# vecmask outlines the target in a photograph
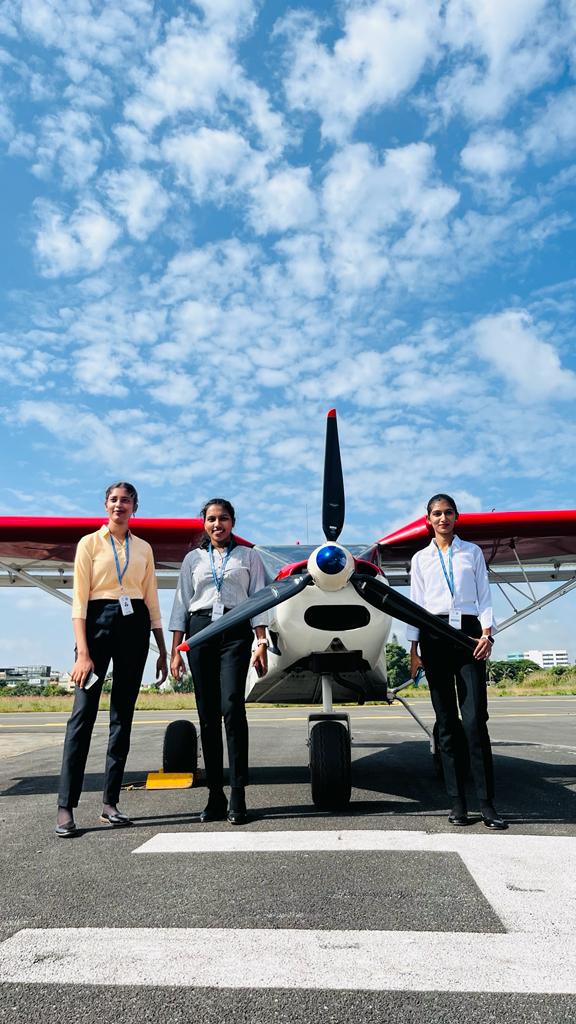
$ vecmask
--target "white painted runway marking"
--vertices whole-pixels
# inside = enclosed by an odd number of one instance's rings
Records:
[[[573,934],[576,917],[576,838],[488,833],[477,835],[442,833],[431,834],[421,831],[352,830],[325,831],[210,832],[199,829],[191,832],[160,833],[133,851],[139,854],[269,852],[296,853],[306,851],[364,851],[387,852],[411,851],[454,852],[461,857],[481,891],[509,931],[545,934]]]
[[[551,993],[576,993],[575,942],[564,935],[547,939],[545,944],[534,943],[534,936],[419,932],[217,929],[62,929],[21,931],[0,946],[0,977],[4,982],[31,983],[174,986],[249,989],[276,988],[304,989]]]
[[[576,838],[547,836],[432,834],[415,831],[343,830],[226,833],[195,831],[159,834],[136,850],[138,854],[271,852],[334,851],[421,851],[458,853],[507,930],[507,934],[443,932],[234,929],[33,929],[20,931],[0,945],[0,981],[24,983],[183,986],[241,988],[302,988],[317,989],[550,993],[576,993]],[[388,870],[395,870],[391,857]]]

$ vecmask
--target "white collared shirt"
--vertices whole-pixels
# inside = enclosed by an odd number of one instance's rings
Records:
[[[215,567],[218,577],[224,571],[220,592],[216,589],[208,550],[201,548],[193,550],[186,555],[182,564],[168,628],[172,631],[186,631],[188,614],[200,610],[211,610],[215,602],[221,601],[226,608],[234,608],[266,586],[265,570],[260,555],[252,548],[237,543],[224,563],[217,558]],[[268,625],[269,617],[265,611],[251,620],[252,626]]]
[[[453,599],[442,566],[435,540],[412,557],[410,599],[433,614],[448,615],[453,608],[463,615],[478,616],[483,629],[492,627],[494,623],[487,569],[482,551],[477,545],[462,540],[455,535],[452,542],[452,558],[455,594]],[[421,632],[416,627],[408,626],[406,636],[408,641],[417,641]],[[447,565],[447,552],[443,557]]]

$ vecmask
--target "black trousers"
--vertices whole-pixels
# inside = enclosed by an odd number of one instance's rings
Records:
[[[98,600],[88,602],[86,630],[88,648],[99,680],[88,690],[76,688],[74,706],[66,730],[58,798],[58,806],[77,807],[82,789],[86,763],[103,683],[111,660],[113,665],[113,679],[110,697],[110,720],[103,795],[103,803],[114,805],[118,802],[129,745],[134,709],[141,683],[149,648],[150,620],[148,609],[144,601],[132,599],[133,615],[123,616],[118,601]]]
[[[447,792],[452,797],[465,797],[466,752],[461,741],[462,727],[466,738],[470,768],[477,796],[480,800],[491,801],[495,795],[491,746],[487,727],[488,717],[486,679],[486,663],[473,658],[472,654],[442,639],[435,639],[421,630],[420,651],[438,724],[439,747]],[[462,616],[462,630],[470,636],[478,637],[483,633],[478,619],[472,616]]]
[[[199,719],[207,785],[211,789],[221,789],[223,784],[223,753],[222,718],[225,726],[228,753],[230,786],[243,788],[248,782],[248,728],[245,706],[245,687],[251,652],[253,632],[247,621],[188,652],[188,660],[194,683],[194,689]],[[211,622],[210,613],[190,615],[189,635],[194,635]]]

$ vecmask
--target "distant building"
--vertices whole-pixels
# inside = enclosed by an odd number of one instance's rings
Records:
[[[568,658],[568,654],[566,650],[530,650],[524,654],[524,657],[529,659],[535,662],[543,668],[550,668],[560,666],[568,666],[570,663]]]
[[[0,684],[12,685],[13,686],[22,683],[28,683],[39,686],[44,686],[50,682],[51,674],[51,666],[47,665],[32,665],[28,666],[22,666],[0,667]]]

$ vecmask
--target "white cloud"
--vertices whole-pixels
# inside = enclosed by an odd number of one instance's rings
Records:
[[[290,281],[295,290],[313,298],[321,296],[325,292],[327,285],[327,268],[321,252],[321,240],[317,235],[305,234],[298,234],[292,237],[277,242],[276,248],[285,258]]]
[[[299,15],[288,16],[281,27],[291,42],[290,67],[285,82],[288,103],[293,107],[317,112],[322,120],[322,132],[325,137],[342,142],[352,130],[360,117],[368,111],[393,103],[413,85],[436,52],[440,25],[438,18],[440,4],[435,0],[406,0],[401,5],[392,0],[376,0],[376,2],[351,5],[346,12],[343,34],[335,43],[332,51],[318,40],[321,24]]]
[[[24,30],[37,38],[46,46],[55,48],[69,55],[76,60],[84,59],[108,67],[119,66],[132,50],[144,44],[153,28],[154,9],[151,0],[124,0],[121,6],[111,0],[103,0],[98,6],[96,13],[92,13],[92,5],[82,0],[21,0],[21,25]]]
[[[534,402],[576,398],[576,373],[562,367],[558,352],[552,344],[541,337],[538,329],[527,312],[509,310],[502,313],[480,319],[473,325],[472,334],[476,348],[482,358],[489,362],[495,371],[514,386],[518,397],[521,401]]]
[[[35,240],[35,248],[42,273],[48,277],[96,270],[102,265],[119,234],[119,227],[106,216],[100,206],[92,201],[83,202],[67,220],[59,208],[49,201],[37,200],[34,205],[40,223]]]
[[[157,180],[150,174],[140,169],[132,169],[119,172],[109,172],[103,180],[103,186],[110,202],[117,214],[125,218],[128,231],[135,239],[142,241],[162,223],[170,202],[168,195]]]
[[[36,149],[35,162],[30,170],[39,177],[47,177],[51,174],[54,164],[58,167],[60,179],[65,186],[76,188],[85,184],[96,172],[102,153],[102,142],[94,134],[95,127],[92,118],[83,111],[68,109],[58,114],[45,117],[41,124],[41,139]]]
[[[525,155],[522,151],[517,136],[511,131],[502,130],[495,132],[478,132],[471,136],[460,155],[461,163],[464,169],[472,173],[488,177],[497,177],[508,174],[520,168],[525,161]]]
[[[293,167],[278,172],[251,190],[252,206],[250,213],[250,220],[258,233],[279,232],[308,226],[317,217],[317,204],[315,196],[310,186],[310,169],[306,167]]]
[[[550,97],[545,108],[534,120],[526,132],[525,141],[527,148],[537,160],[543,160],[547,158],[558,158],[576,147],[576,87]]]
[[[198,203],[205,199],[221,199],[229,189],[247,188],[263,174],[265,157],[254,151],[239,132],[230,130],[218,130],[204,127],[195,132],[182,132],[166,138],[162,144],[162,153],[175,167],[181,180],[190,186]]]
[[[265,90],[248,79],[234,55],[233,45],[245,27],[246,17],[254,7],[246,2],[237,7],[223,2],[216,5],[204,4],[205,10],[214,14],[203,22],[193,18],[176,17],[168,24],[165,41],[153,49],[149,58],[150,72],[139,74],[137,91],[127,102],[125,108],[126,119],[133,121],[142,131],[151,132],[166,118],[174,118],[182,112],[210,118],[222,113],[226,117],[226,103],[232,103],[238,113],[244,112],[249,122],[259,133],[268,147],[277,153],[285,143],[286,135],[281,116],[272,110]]]
[[[569,45],[565,23],[554,0],[515,0],[505,3],[494,0],[449,0],[446,8],[444,41],[454,53],[452,63],[456,63],[455,69],[442,77],[436,88],[437,101],[446,119],[461,111],[473,121],[497,118],[504,114],[512,102],[532,89],[557,76],[562,54]]]

